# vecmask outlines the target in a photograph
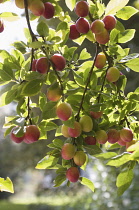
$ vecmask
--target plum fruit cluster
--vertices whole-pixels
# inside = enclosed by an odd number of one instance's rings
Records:
[[[43,1],[39,0],[28,0],[28,9],[36,16],[42,16],[46,18],[47,19],[53,18],[55,11],[55,9],[52,3],[48,2],[43,3]],[[25,0],[15,0],[15,3],[18,8],[23,9],[25,8],[24,1]]]

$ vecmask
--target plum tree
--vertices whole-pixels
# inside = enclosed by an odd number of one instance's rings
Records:
[[[123,141],[128,142],[132,141],[133,139],[133,134],[131,130],[132,129],[126,128],[122,128],[124,129],[120,130],[120,137]]]
[[[84,142],[89,145],[96,145],[96,138],[93,136],[88,136],[84,138]]]
[[[29,3],[28,7],[32,13],[36,16],[40,16],[44,14],[45,8],[44,3],[40,0],[32,0],[34,1],[31,0]]]
[[[81,135],[82,129],[81,124],[79,122],[75,121],[74,124],[74,128],[69,127],[68,130],[69,135],[72,137],[77,137]]]
[[[57,82],[53,84],[52,84],[47,91],[46,95],[49,100],[52,101],[57,101],[61,98],[62,94],[62,91],[58,83]]]
[[[36,125],[30,125],[26,126],[26,129],[24,139],[23,141],[28,144],[34,143],[35,142],[39,140],[40,135],[40,131]]]
[[[71,182],[77,182],[79,179],[79,175],[80,177],[79,171],[77,167],[70,167],[66,172],[66,178]]]
[[[76,150],[75,146],[74,145],[69,143],[65,143],[62,148],[61,151],[61,155],[63,159],[68,160],[72,159],[74,157]]]
[[[96,132],[96,136],[95,136],[98,143],[101,144],[105,144],[108,140],[108,136],[105,130],[100,130]]]
[[[64,70],[64,69],[66,65],[66,61],[64,57],[60,54],[57,53],[55,54],[50,58],[54,66],[54,67],[57,71],[61,71]]]
[[[111,30],[115,28],[117,22],[116,18],[112,15],[108,15],[104,17],[102,21],[104,22],[105,26],[105,27],[107,30]]]
[[[22,134],[19,136],[16,135],[16,134],[19,129],[19,127],[17,126],[13,128],[10,134],[10,138],[13,142],[17,143],[21,143],[24,139],[25,136],[24,133],[20,133]]]
[[[90,116],[86,115],[85,115],[81,117],[79,123],[81,124],[82,130],[82,131],[86,132],[90,132],[92,130],[93,126],[93,122]]]
[[[72,109],[69,103],[63,102],[62,103],[58,105],[56,109],[56,113],[59,118],[60,119],[64,121],[66,121],[71,117],[72,113]]]
[[[88,33],[89,29],[90,29],[90,25],[87,19],[85,18],[79,18],[76,22],[76,28],[78,32],[84,34]]]
[[[54,8],[53,4],[50,3],[50,2],[46,2],[44,3],[45,9],[42,15],[47,19],[49,19],[53,17],[55,12],[55,8]]]
[[[76,28],[76,25],[74,24],[73,23],[70,27],[69,38],[73,40],[79,38],[80,36],[80,34]]]
[[[85,155],[84,151],[77,151],[74,156],[73,159],[75,164],[79,166],[85,165],[84,164],[86,161],[86,153]]]
[[[96,19],[98,20],[93,21],[90,28],[93,33],[98,34],[103,32],[104,30],[104,26],[105,28],[104,22],[102,20]]]
[[[115,82],[119,79],[120,75],[120,70],[119,72],[118,68],[114,67],[110,67],[107,72],[106,77],[109,82]]]
[[[75,8],[74,10],[77,16],[82,17],[86,17],[88,15],[89,11],[89,7],[87,2],[85,1],[80,1],[76,3]]]
[[[102,52],[100,52],[97,56],[95,62],[95,67],[99,68],[99,69],[103,68],[106,64],[106,59],[107,61],[105,54]]]
[[[120,133],[115,129],[109,129],[107,133],[108,137],[108,142],[112,144],[116,143],[118,141],[120,137]]]
[[[36,66],[35,64],[36,71],[42,74],[44,74],[48,72],[49,68],[49,62],[47,58],[46,57],[43,57],[39,58],[36,62]]]

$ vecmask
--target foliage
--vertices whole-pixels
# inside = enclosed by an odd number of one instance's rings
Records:
[[[139,88],[125,95],[125,89],[127,81],[126,77],[123,73],[116,82],[112,83],[106,79],[107,72],[110,67],[115,66],[122,72],[129,69],[138,73],[139,59],[139,53],[130,54],[130,48],[123,48],[123,44],[128,42],[134,38],[135,33],[135,29],[125,29],[123,24],[119,21],[123,20],[127,21],[131,17],[139,11],[129,5],[127,7],[128,0],[119,1],[115,0],[111,0],[107,5],[98,0],[88,0],[90,12],[87,18],[90,23],[96,19],[102,19],[106,15],[115,15],[118,20],[115,28],[109,32],[110,36],[109,42],[104,45],[97,43],[94,37],[94,34],[90,31],[69,43],[69,37],[70,25],[75,22],[70,15],[73,11],[77,0],[64,1],[68,9],[64,12],[58,1],[50,0],[55,8],[55,14],[54,18],[59,22],[55,29],[51,28],[45,18],[36,16],[28,12],[26,7],[25,12],[28,28],[24,29],[27,40],[26,44],[22,41],[13,43],[14,48],[10,53],[5,50],[0,50],[0,56],[2,60],[0,64],[0,83],[3,87],[6,83],[6,88],[1,98],[0,106],[4,106],[14,101],[18,104],[16,108],[17,116],[7,116],[4,126],[6,128],[5,135],[9,135],[13,127],[18,126],[23,130],[26,125],[33,124],[38,126],[41,134],[40,139],[47,139],[47,132],[51,131],[55,131],[55,138],[48,146],[51,150],[38,163],[36,169],[56,169],[57,175],[54,182],[56,187],[60,186],[66,179],[65,172],[70,166],[74,165],[73,160],[63,160],[61,157],[61,149],[64,143],[67,142],[74,144],[77,150],[82,150],[86,153],[88,157],[92,156],[96,158],[106,160],[108,165],[120,168],[116,183],[118,195],[122,195],[126,189],[130,186],[133,178],[133,170],[139,159],[139,150],[137,144],[131,150],[117,144],[111,144],[107,142],[103,146],[97,143],[97,145],[86,145],[83,139],[87,136],[96,136],[96,132],[101,129],[107,131],[112,128],[119,130],[125,127],[130,128],[134,135],[134,140],[139,141],[138,131],[139,122],[135,115],[139,110]],[[78,122],[82,115],[90,115],[90,111],[102,111],[103,114],[101,118],[97,119],[92,118],[93,124],[93,129],[89,132],[83,132],[78,138],[67,138],[63,141],[61,130],[62,124],[72,128],[76,119]],[[60,102],[66,102],[70,104],[72,108],[72,116],[66,121],[59,120],[56,114],[56,109]],[[50,67],[48,72],[44,74],[32,71],[33,60],[45,57],[49,60]],[[50,86],[56,82],[58,83],[63,93],[61,98],[56,102],[48,100],[46,93]],[[55,53],[61,54],[66,60],[66,66],[63,71],[57,71],[53,65],[50,58]],[[95,63],[97,55],[101,50],[107,58],[107,63],[103,68],[99,69],[95,67]],[[16,14],[5,12],[0,15],[3,20],[15,21],[19,18]],[[80,183],[87,186],[94,192],[94,186],[92,182],[83,176],[79,178]],[[87,39],[95,50],[90,54],[86,48],[80,51],[83,42]],[[0,180],[0,188],[3,182],[4,184],[1,190],[13,192],[12,188],[7,185],[2,177]],[[37,34],[32,31],[31,24],[38,17]],[[85,170],[87,162],[80,169]],[[23,0],[26,6],[27,0]],[[71,183],[67,181],[67,187]]]

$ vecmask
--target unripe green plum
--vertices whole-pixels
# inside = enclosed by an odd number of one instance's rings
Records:
[[[70,128],[69,126],[68,131],[68,132],[71,137],[77,137],[81,135],[82,130],[81,126],[79,122],[75,121],[74,124],[74,128]]]
[[[66,178],[71,182],[77,182],[79,178],[80,174],[79,175],[79,171],[77,167],[70,167],[66,172]]]
[[[105,28],[104,29],[105,26],[103,21],[98,19],[94,21],[93,21],[90,28],[91,30],[94,34],[98,34],[103,32]]]
[[[36,71],[37,71],[42,74],[44,74],[48,72],[49,68],[49,62],[47,58],[46,57],[42,57],[38,59],[36,63],[36,67],[35,65],[36,69]]]
[[[88,15],[89,11],[89,6],[87,2],[85,1],[80,1],[76,3],[75,8],[75,12],[78,17],[86,17]]]
[[[107,72],[106,77],[109,82],[115,82],[119,79],[120,75],[120,70],[119,72],[118,68],[114,67],[110,67]]]
[[[64,70],[64,69],[66,65],[66,61],[64,57],[60,54],[56,53],[58,54],[55,54],[50,58],[52,62],[54,67],[57,71],[61,71]]]
[[[61,155],[63,159],[68,160],[72,159],[74,157],[76,150],[74,145],[69,143],[67,143],[62,146]]]
[[[108,142],[112,144],[116,143],[119,139],[120,137],[120,133],[115,129],[109,129],[107,134],[108,136]]]
[[[40,0],[31,0],[29,3],[28,7],[30,10],[35,16],[39,16],[43,15],[44,11],[45,11],[45,7],[43,2]]]
[[[40,132],[37,126],[35,125],[28,125],[26,128],[25,136],[23,141],[28,144],[34,143],[34,142],[38,141],[40,136]]]
[[[133,139],[133,135],[132,131],[128,128],[122,128],[124,129],[120,130],[120,137],[123,141],[128,142],[132,141]]]
[[[107,30],[104,28],[104,30],[100,33],[95,34],[95,38],[98,43],[101,44],[105,45],[107,42],[108,44],[108,42],[110,38],[110,36]]]
[[[68,126],[67,126],[63,124],[61,127],[61,132],[63,136],[67,138],[71,136],[69,134],[68,131]]]
[[[18,8],[23,9],[25,8],[24,4],[24,0],[15,0],[15,3]]]
[[[100,52],[97,56],[95,61],[95,65],[94,63],[95,67],[97,67],[99,69],[103,68],[106,64],[106,59],[107,61],[105,54],[102,52]]]
[[[4,31],[4,24],[2,20],[0,20],[0,33]]]
[[[103,114],[103,112],[101,111],[96,112],[92,111],[90,111],[91,118],[92,117],[95,119],[99,119]]]
[[[70,26],[69,38],[73,40],[79,38],[80,36],[80,34],[76,28],[76,25],[74,24]]]
[[[111,30],[115,28],[117,22],[116,18],[112,15],[107,15],[107,17],[106,15],[102,21],[104,22],[105,26],[105,27],[107,30]]]
[[[11,130],[10,137],[11,140],[16,143],[21,143],[24,139],[25,135],[23,132],[21,136],[17,136],[16,133],[18,132],[19,128],[17,125],[16,127],[15,127]]]
[[[36,71],[36,67],[37,59],[33,59],[32,64],[32,68],[31,69],[32,71]]]
[[[96,145],[96,138],[92,136],[87,136],[86,138],[85,136],[84,142],[88,145]]]
[[[43,16],[47,19],[49,19],[53,17],[55,12],[55,9],[53,5],[49,2],[46,2],[44,3],[45,9],[43,13]]]
[[[63,121],[65,121],[69,119],[71,117],[72,113],[72,109],[70,104],[65,102],[62,102],[62,103],[58,105],[56,109],[56,113],[59,119]]]
[[[58,83],[53,83],[55,84],[52,84],[48,90],[46,95],[49,100],[52,101],[57,101],[61,98],[62,94],[62,92],[61,88],[60,88]]]
[[[78,32],[84,34],[88,33],[89,29],[90,29],[90,25],[87,19],[83,18],[79,18],[76,22],[76,28]]]
[[[107,142],[108,138],[108,136],[105,130],[100,130],[96,132],[96,139],[99,144],[105,144]]]
[[[93,122],[90,116],[86,115],[85,115],[81,117],[79,121],[80,125],[81,123],[82,131],[86,132],[90,132],[93,128]]]
[[[84,164],[86,161],[86,154],[82,151],[77,151],[74,156],[73,158],[74,162],[76,165],[80,166],[84,165]]]

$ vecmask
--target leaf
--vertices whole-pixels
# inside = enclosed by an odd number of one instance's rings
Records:
[[[135,33],[135,29],[129,29],[125,30],[125,31],[120,33],[118,36],[118,42],[121,43],[126,43],[131,40],[133,39]]]
[[[121,19],[126,20],[127,20],[139,11],[133,7],[129,6],[127,6],[121,9],[121,10],[116,13],[116,16]]]
[[[91,57],[90,53],[88,53],[86,48],[85,48],[81,51],[80,55],[79,60],[85,60],[91,58]]]
[[[0,17],[5,20],[7,21],[11,21],[10,22],[18,20],[19,18],[17,14],[10,12],[4,12],[0,14]]]
[[[37,31],[40,36],[46,37],[49,33],[49,29],[46,23],[42,22],[40,22],[37,26]]]
[[[61,149],[61,148],[63,145],[64,144],[62,140],[60,139],[55,139],[54,138],[53,143],[57,148]]]
[[[112,166],[118,167],[126,163],[126,162],[130,161],[130,154],[128,153],[124,153],[122,154],[117,156],[108,161],[107,165]]]
[[[127,189],[128,189],[131,184],[133,177],[133,171],[131,168],[130,170],[128,169],[126,170],[121,172],[118,176],[116,181],[116,185],[118,188],[117,192],[120,197]]]
[[[29,43],[29,47],[34,48],[40,48],[43,44],[44,43],[37,41],[33,41],[35,42]]]
[[[105,153],[101,153],[93,156],[97,157],[95,158],[104,159],[109,159],[113,157],[117,156],[117,153],[113,152],[107,152]]]
[[[131,54],[125,57],[120,60],[120,63],[124,63],[130,61],[131,60],[139,57],[139,53],[135,53]]]
[[[59,187],[66,179],[66,175],[65,174],[61,174],[59,175],[55,178],[54,183],[55,184],[54,187]]]
[[[57,163],[59,158],[57,158],[53,156],[47,156],[49,155],[45,156],[42,160],[40,160],[35,168],[38,169],[50,169],[54,167]]]
[[[0,75],[2,79],[2,80],[6,81],[10,81],[10,80],[14,79],[13,71],[12,70],[9,66],[9,65],[4,64],[3,67],[2,71],[1,69],[0,71]]]
[[[91,145],[87,146],[89,145],[84,145],[85,150],[86,150],[89,155],[95,155],[103,152],[102,151],[97,145]]]
[[[91,180],[90,180],[85,177],[80,177],[80,179],[79,179],[81,184],[86,186],[94,192],[95,188],[94,185]]]
[[[6,95],[5,98],[5,103],[6,105],[12,102],[15,98],[17,94],[17,89],[12,89],[14,90],[9,90]]]
[[[37,94],[40,90],[42,86],[42,80],[36,79],[37,80],[33,80],[25,83],[25,85],[23,87],[21,94],[27,96],[32,96]]]
[[[74,9],[76,2],[76,0],[72,0],[68,1],[70,0],[65,0],[65,2],[68,8],[72,11]]]
[[[130,1],[128,0],[121,0],[123,1],[119,0],[110,0],[106,7],[105,12],[105,16],[110,14],[114,14],[113,15],[120,10],[126,5],[128,5],[126,4]]]
[[[46,103],[43,109],[43,114],[42,112],[43,116],[43,119],[52,119],[56,117],[57,116],[56,113],[56,108],[57,102],[49,102],[47,103]]]
[[[126,63],[125,65],[131,69],[136,72],[139,72],[139,58],[135,58],[131,60]]]
[[[5,179],[0,177],[0,191],[3,192],[3,191],[7,192],[14,193],[13,185],[12,182],[8,176],[6,179],[7,180],[3,180]]]

